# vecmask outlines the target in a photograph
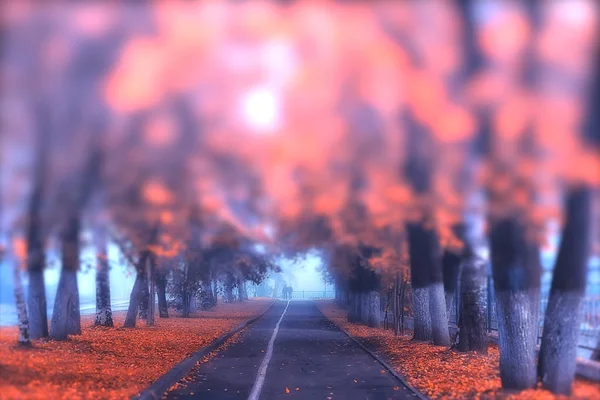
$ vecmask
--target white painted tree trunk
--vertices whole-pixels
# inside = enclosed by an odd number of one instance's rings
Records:
[[[25,346],[30,345],[29,332],[29,324],[27,316],[27,312],[21,278],[20,269],[18,263],[14,263],[14,272],[13,276],[14,280],[14,285],[15,303],[16,305],[19,323],[19,336],[18,341],[19,345]]]
[[[413,303],[414,325],[414,331],[413,340],[428,342],[432,340],[431,321],[429,314],[429,292],[428,288],[413,288]]]
[[[372,291],[368,294],[369,298],[369,311],[368,324],[370,327],[379,328],[381,325],[381,313],[380,296],[377,291]]]
[[[445,295],[442,281],[441,282],[429,284],[429,308],[431,320],[431,324],[433,343],[436,345],[450,347],[450,340],[448,326],[448,319],[446,314]]]
[[[100,326],[113,327],[110,293],[109,268],[107,249],[106,233],[102,227],[96,229],[95,235],[97,252],[96,263],[96,314],[95,325]]]
[[[526,291],[516,292],[496,292],[496,301],[500,354],[500,375],[505,388],[523,389],[535,386],[537,381],[536,366],[536,348],[538,332],[539,289],[531,289]]]

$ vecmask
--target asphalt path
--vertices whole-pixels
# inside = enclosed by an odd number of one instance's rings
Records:
[[[261,318],[241,333],[237,339],[220,350],[207,362],[201,364],[188,375],[175,390],[168,392],[165,396],[170,399],[289,399],[415,399],[414,394],[380,364],[323,316],[313,301],[279,301]]]

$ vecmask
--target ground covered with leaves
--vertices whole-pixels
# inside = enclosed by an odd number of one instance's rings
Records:
[[[381,356],[416,389],[432,398],[450,398],[513,399],[517,400],[536,399],[545,399],[550,400],[566,398],[565,396],[555,396],[543,389],[528,390],[517,393],[507,393],[501,390],[501,384],[499,374],[499,351],[497,345],[491,344],[487,355],[468,353],[461,353],[442,347],[411,341],[411,334],[395,337],[393,331],[373,328],[362,325],[347,323],[346,312],[332,301],[320,301],[319,307],[326,317],[352,335],[368,348]],[[600,384],[577,378],[574,384],[572,398],[579,399],[600,399]]]
[[[68,341],[60,342],[44,340],[34,341],[31,348],[21,348],[16,345],[18,333],[16,327],[0,327],[0,399],[81,399],[86,398],[126,399],[139,392],[181,360],[208,344],[216,338],[262,312],[271,304],[273,300],[252,300],[242,303],[220,304],[211,311],[194,313],[190,318],[179,318],[175,312],[171,312],[172,318],[164,319],[156,318],[156,326],[148,327],[143,320],[138,320],[138,327],[134,329],[121,328],[125,315],[124,311],[113,313],[116,328],[93,328],[94,315],[82,316],[82,335],[72,336]]]

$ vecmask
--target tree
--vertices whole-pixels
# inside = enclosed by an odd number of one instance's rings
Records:
[[[145,279],[145,267],[149,257],[150,257],[150,251],[144,248],[140,253],[136,266],[136,278],[130,296],[129,304],[123,327],[126,328],[135,328],[136,324],[137,316],[139,305],[142,301],[144,286],[146,284]]]
[[[72,174],[64,177],[64,190],[61,203],[66,207],[60,231],[61,255],[61,272],[53,312],[50,335],[54,340],[66,340],[68,335],[81,334],[79,295],[77,280],[77,274],[80,264],[80,247],[81,217],[84,207],[87,203],[98,180],[101,162],[100,150],[94,137],[90,145],[92,150],[86,165],[82,172],[75,170]]]
[[[540,351],[538,372],[544,387],[557,394],[570,394],[571,388],[575,374],[578,342],[582,315],[581,303],[585,293],[587,274],[588,257],[591,239],[590,234],[590,202],[591,193],[587,187],[569,188],[565,201],[565,209],[566,221],[561,237],[561,242],[554,268],[552,283],[544,322],[544,326]]]
[[[77,281],[77,272],[79,269],[79,260],[80,246],[79,239],[81,222],[78,214],[72,214],[68,219],[61,233],[61,251],[62,255],[61,259],[62,267],[54,307],[50,329],[50,337],[56,340],[66,340],[69,334],[81,334],[79,296]]]
[[[427,232],[417,225],[410,225],[407,227],[408,235],[411,272],[411,284],[413,296],[413,305],[414,321],[413,340],[428,342],[433,339],[429,304],[430,300],[429,283],[429,277],[426,264],[421,261],[428,256],[427,239]]]
[[[487,265],[484,260],[475,255],[471,250],[464,257],[460,277],[461,281],[460,288],[461,293],[460,300],[459,341],[457,347],[458,351],[475,351],[483,354],[487,354],[488,345],[487,322],[487,293],[486,289],[487,273]]]
[[[526,235],[526,227],[515,216],[491,221],[490,230],[490,245],[496,307],[498,315],[498,328],[500,351],[500,374],[503,388],[523,389],[534,387],[537,381],[536,366],[536,347],[538,332],[538,319],[540,296],[540,284],[541,268],[537,243],[532,242]]]
[[[44,275],[45,261],[44,228],[42,221],[42,204],[46,191],[46,176],[49,163],[47,149],[50,137],[45,130],[49,120],[49,112],[45,106],[40,104],[36,109],[38,113],[36,120],[38,124],[36,132],[36,150],[35,165],[33,171],[33,182],[32,191],[28,203],[28,215],[26,231],[27,249],[28,294],[27,303],[29,312],[30,334],[31,339],[40,339],[48,336],[48,322]]]
[[[159,268],[156,272],[156,282],[158,302],[159,312],[159,318],[169,318],[168,309],[168,305],[166,297],[167,272],[163,271]]]
[[[588,266],[592,240],[592,192],[595,178],[588,177],[585,172],[572,176],[570,171],[561,176],[565,189],[563,196],[563,226],[558,254],[555,262],[550,293],[546,310],[541,344],[538,362],[538,373],[544,388],[558,394],[570,394],[576,370],[577,349],[582,317],[582,303],[585,293],[588,276]],[[594,72],[590,75],[584,68],[575,71],[569,67],[569,63],[558,63],[540,56],[545,78],[551,82],[568,79],[585,88],[588,92],[574,94],[569,88],[559,94],[574,104],[585,104],[584,120],[579,127],[581,131],[574,135],[560,123],[560,114],[548,113],[549,123],[558,125],[567,141],[572,140],[579,143],[597,159],[600,154],[600,118],[597,113],[600,106],[600,48],[593,38],[591,43],[577,39],[568,42],[569,49],[584,59]],[[563,27],[570,29],[586,29],[586,24],[574,23],[564,16],[559,21],[559,29]],[[552,155],[556,157],[565,156],[559,151],[554,151]],[[577,152],[576,157],[585,157],[585,152]],[[550,99],[557,92],[545,93]],[[598,359],[598,349],[592,357]],[[596,45],[593,51],[588,51],[592,45]]]
[[[449,316],[451,312],[456,291],[461,263],[461,256],[448,249],[445,249],[442,257],[443,277],[445,297],[447,315]]]
[[[98,227],[95,232],[96,242],[96,313],[95,326],[113,327],[113,323],[111,307],[109,271],[110,269],[108,258],[107,240],[105,227]]]
[[[15,302],[19,324],[19,331],[18,344],[21,346],[30,346],[31,344],[29,336],[29,324],[27,316],[27,312],[21,278],[21,266],[22,260],[25,260],[26,254],[25,244],[23,240],[12,240],[12,244],[9,236],[9,242],[6,246],[0,242],[0,264],[4,259],[7,252],[6,247],[10,247],[14,248],[17,258],[14,263],[13,268],[13,278]]]

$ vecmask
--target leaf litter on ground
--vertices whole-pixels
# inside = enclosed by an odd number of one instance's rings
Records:
[[[138,320],[136,328],[121,328],[126,312],[113,312],[115,328],[93,327],[94,315],[82,316],[82,335],[70,336],[68,341],[35,340],[31,349],[17,346],[18,328],[14,327],[0,327],[0,399],[84,399],[91,398],[114,399],[126,399],[142,390],[177,363],[248,319],[261,313],[271,304],[272,300],[251,300],[243,303],[220,304],[212,310],[194,313],[190,318],[179,318],[175,311],[170,311],[171,318],[163,319],[156,317],[154,326],[146,326],[145,320]]]
[[[331,322],[344,329],[368,348],[381,356],[414,387],[429,397],[437,399],[458,399],[462,398],[522,400],[594,399],[600,399],[600,383],[577,378],[574,383],[571,397],[554,395],[550,392],[541,388],[531,389],[515,393],[508,393],[502,390],[499,372],[499,350],[496,344],[490,344],[488,354],[461,353],[450,349],[411,340],[411,333],[400,336],[394,336],[393,330],[374,328],[347,322],[346,312],[333,301],[318,301],[318,307]]]

